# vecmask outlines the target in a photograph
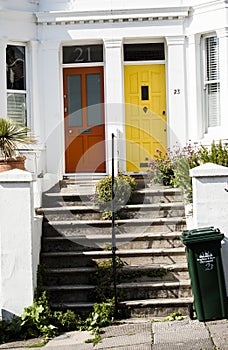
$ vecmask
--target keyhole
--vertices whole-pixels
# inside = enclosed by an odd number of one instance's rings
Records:
[[[148,109],[146,106],[144,107],[143,108],[144,113],[146,113]]]

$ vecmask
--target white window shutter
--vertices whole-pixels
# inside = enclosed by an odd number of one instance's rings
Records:
[[[216,36],[213,36],[205,38],[206,50],[206,78],[205,82],[206,94],[206,99],[207,123],[208,127],[217,127],[220,123],[220,97],[219,64],[219,41]]]

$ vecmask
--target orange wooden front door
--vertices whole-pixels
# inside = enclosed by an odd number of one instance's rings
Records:
[[[64,110],[65,132],[65,157],[66,173],[89,172],[105,172],[105,137],[104,114],[104,106],[103,67],[89,67],[85,68],[65,68],[63,72],[64,86]]]

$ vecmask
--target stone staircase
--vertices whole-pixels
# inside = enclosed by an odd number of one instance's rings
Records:
[[[157,186],[149,187],[147,179],[136,177],[137,185],[130,204],[125,205],[120,211],[120,219],[116,220],[116,241],[118,262],[117,275],[117,289],[120,306],[124,314],[133,315],[166,316],[171,312],[180,311],[186,315],[192,302],[191,291],[184,246],[181,241],[181,234],[185,226],[184,207],[179,190]],[[39,209],[39,214],[44,214],[43,227],[41,261],[43,268],[43,282],[53,308],[63,307],[73,309],[77,312],[84,313],[89,312],[98,298],[96,294],[97,288],[96,277],[102,264],[110,262],[112,257],[111,244],[111,220],[102,220],[100,210],[90,201],[99,177],[89,178],[77,177],[73,179],[65,179],[49,191],[44,194],[43,208]],[[112,290],[111,283],[109,279],[103,289]]]

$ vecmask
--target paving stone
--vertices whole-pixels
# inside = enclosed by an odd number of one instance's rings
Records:
[[[130,334],[145,332],[150,332],[151,334],[152,328],[152,324],[149,322],[146,323],[130,324],[129,323],[125,324],[121,324],[114,326],[108,327],[104,329],[104,335],[102,335],[102,337],[106,337],[123,335]]]
[[[211,341],[212,340],[206,339],[204,340],[194,341],[194,340],[187,342],[181,342],[179,343],[177,339],[176,342],[168,343],[164,344],[160,344],[152,345],[152,350],[214,350],[214,347]],[[222,348],[219,350],[223,350]]]
[[[94,337],[91,332],[85,331],[84,332],[76,331],[74,332],[69,332],[59,336],[51,340],[45,347],[49,349],[49,350],[53,349],[57,349],[70,348],[73,344],[74,348],[80,348],[78,347],[83,345],[85,347],[80,349],[91,349],[93,348],[93,344],[89,343],[85,343],[86,340],[94,338]]]
[[[121,348],[125,349],[129,348],[130,349],[151,349],[152,339],[152,327],[150,323],[146,323],[142,324],[130,324],[120,325],[112,327],[108,327],[108,328],[104,330],[104,334],[102,336],[102,342],[96,345],[93,349],[107,349],[111,348],[116,349],[121,349]]]
[[[11,349],[16,350],[20,349],[21,350],[25,348],[26,347],[31,346],[33,345],[42,343],[45,340],[42,338],[32,338],[34,339],[30,339],[23,341],[19,341],[11,342],[3,344],[0,344],[0,349]]]
[[[154,323],[153,326],[154,340],[152,349],[155,350],[171,349],[176,350],[182,349],[197,350],[201,349],[208,350],[213,350],[214,348],[208,332],[205,327],[204,323],[201,323],[197,320],[193,321],[186,319],[181,321],[164,322]]]
[[[215,321],[207,322],[206,325],[208,328],[214,343],[220,350],[228,350],[228,321],[226,320],[218,320],[220,321]]]

